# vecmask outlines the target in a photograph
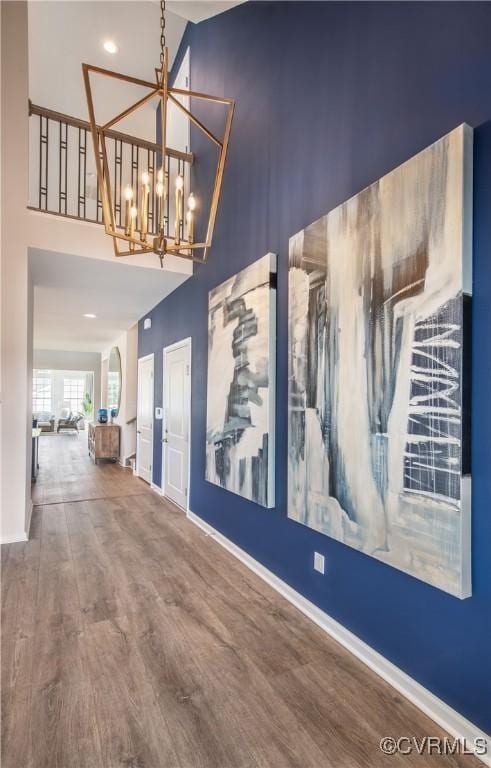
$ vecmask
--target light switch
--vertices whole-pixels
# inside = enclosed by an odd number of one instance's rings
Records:
[[[325,572],[325,556],[317,552],[314,552],[314,570],[318,571],[320,573],[324,574]]]

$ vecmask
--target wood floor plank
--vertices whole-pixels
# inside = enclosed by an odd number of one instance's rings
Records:
[[[2,768],[378,768],[382,766],[477,768],[479,762],[471,756],[406,755],[384,756],[377,747],[382,735],[444,735],[431,721],[198,528],[189,523],[184,513],[152,492],[147,485],[116,464],[92,465],[81,435],[41,438],[41,467],[34,493],[38,503],[33,512],[30,541],[2,548]]]
[[[30,759],[31,741],[32,689],[30,685],[20,685],[12,686],[2,685],[1,698],[1,756],[0,763],[3,768],[31,768],[32,763]],[[2,665],[5,663],[2,656]]]
[[[228,720],[223,708],[223,697],[214,697],[211,690],[204,687],[205,677],[197,660],[196,650],[200,648],[207,631],[202,631],[199,636],[189,634],[190,627],[195,623],[184,620],[186,611],[178,604],[169,605],[155,592],[138,590],[137,609],[127,617],[137,642],[147,675],[156,692],[160,709],[174,740],[183,765],[199,768],[214,765],[218,768],[245,768],[256,765],[249,742]],[[180,612],[180,619],[175,615]]]
[[[2,686],[23,686],[30,683],[35,629],[35,621],[38,599],[40,551],[39,542],[34,540],[26,543],[11,545],[17,552],[11,551],[9,573],[2,578],[2,608],[1,612],[2,634],[2,669],[1,680]],[[22,557],[17,559],[16,554],[21,552],[22,547]]]
[[[29,767],[42,768],[102,768],[105,764],[103,760],[94,700],[91,684],[72,685],[59,680],[46,686],[33,689],[31,706],[32,712],[31,737],[29,747]]]
[[[119,591],[115,573],[111,566],[111,562],[98,540],[90,517],[86,510],[86,502],[65,504],[65,511],[69,534],[71,553],[73,560],[80,604],[85,625],[124,614],[124,609],[119,598]]]
[[[145,669],[125,618],[98,622],[91,625],[86,632],[90,669],[90,675],[94,692],[95,712],[99,724],[104,764],[110,766],[144,766],[148,768],[176,767],[180,765],[165,721],[162,715],[152,687],[146,678]]]

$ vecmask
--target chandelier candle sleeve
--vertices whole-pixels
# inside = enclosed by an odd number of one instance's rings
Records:
[[[150,191],[149,182],[149,174],[145,171],[142,175],[141,204],[140,213],[140,238],[142,242],[145,242],[148,228],[147,224],[149,192]]]
[[[128,185],[125,189],[125,235],[130,237],[131,221],[131,212],[133,196],[133,189]]]
[[[175,181],[176,189],[175,214],[175,241],[176,245],[180,244],[180,230],[183,214],[183,193],[184,181],[183,176],[179,174],[176,178],[176,183]]]
[[[157,231],[160,232],[163,227],[163,215],[164,205],[163,207],[164,199],[164,186],[162,182],[158,181],[156,185],[157,207]]]
[[[130,211],[130,221],[129,236],[134,239],[135,233],[136,221],[138,212],[136,207],[135,206],[131,206]]]
[[[187,239],[189,244],[193,244],[194,240],[194,221],[196,205],[196,200],[193,193],[190,193],[188,199],[187,224]]]

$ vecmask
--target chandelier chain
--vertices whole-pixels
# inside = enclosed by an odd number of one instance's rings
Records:
[[[164,61],[164,51],[166,43],[165,32],[165,0],[160,0],[160,63],[162,68]]]

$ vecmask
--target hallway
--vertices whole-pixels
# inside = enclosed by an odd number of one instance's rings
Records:
[[[442,730],[301,614],[261,580],[128,471],[111,464],[94,467],[87,456],[83,439],[65,435],[44,438],[36,499],[46,502],[34,509],[30,541],[2,547],[3,638],[2,651],[3,728],[2,759],[3,768],[213,768],[329,768],[363,768],[382,765],[478,766],[474,757],[384,756],[378,748],[382,735],[443,735]]]
[[[131,495],[149,490],[148,485],[132,475],[131,471],[122,471],[118,464],[110,463],[101,463],[95,466],[88,455],[87,442],[87,430],[80,432],[45,433],[41,435],[39,445],[39,461],[40,467],[37,481],[32,487],[32,498],[34,506],[63,502]]]

